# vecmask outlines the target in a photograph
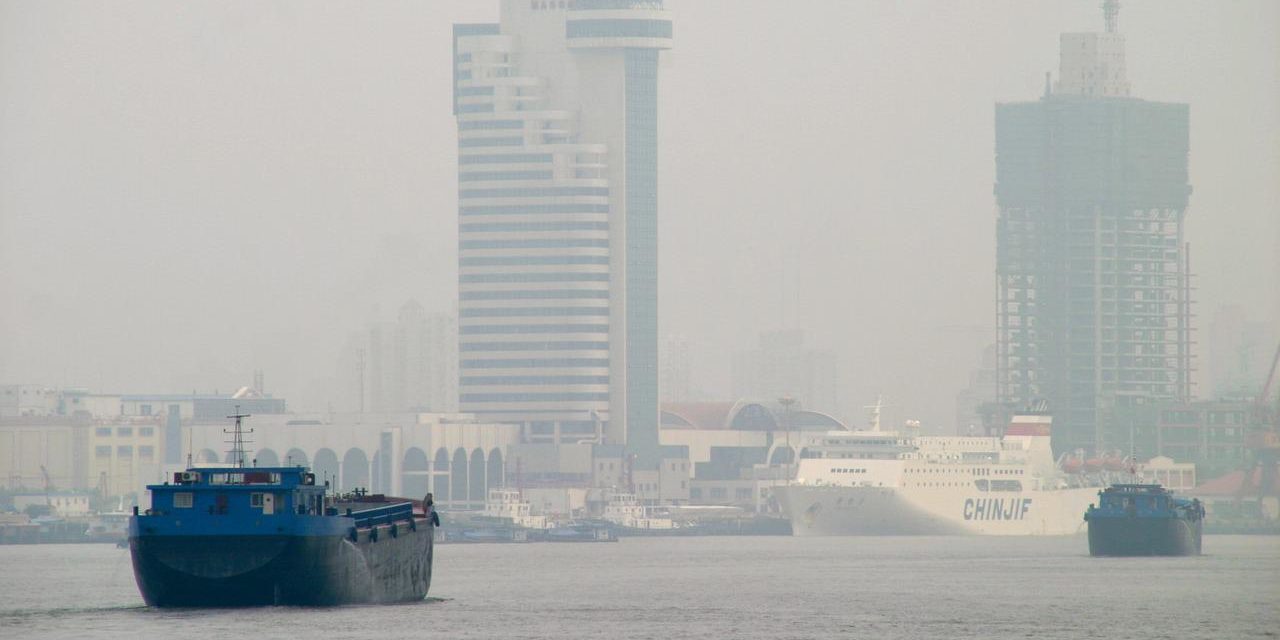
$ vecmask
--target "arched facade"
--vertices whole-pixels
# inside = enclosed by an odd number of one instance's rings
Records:
[[[488,489],[501,488],[506,486],[504,460],[500,449],[495,448],[490,451],[486,467],[486,485]]]
[[[486,469],[484,456],[484,452],[477,448],[472,452],[470,461],[468,486],[469,488],[469,501],[473,503],[483,503],[486,498]]]
[[[466,502],[468,498],[468,456],[464,449],[459,448],[455,452],[452,458],[450,480],[451,487],[450,500],[455,503],[462,502]]]
[[[430,490],[430,472],[426,455],[421,448],[411,447],[405,453],[402,465],[402,478],[401,482],[403,496],[416,499],[422,499]]]
[[[316,452],[314,465],[311,467],[316,476],[318,484],[328,481],[333,488],[338,488],[339,468],[339,464],[337,456],[335,452],[327,448],[323,448]]]
[[[451,501],[452,497],[450,493],[450,459],[447,449],[442,448],[437,450],[434,460],[433,475],[433,491],[437,502]]]
[[[263,467],[276,467],[280,466],[279,458],[275,451],[265,448],[255,453],[253,459],[256,460],[256,466]]]
[[[255,416],[251,421],[255,449],[244,458],[247,466],[256,456],[259,465],[309,465],[320,483],[327,480],[336,491],[363,488],[390,495],[420,498],[430,491],[437,502],[454,509],[482,504],[488,487],[502,485],[502,469],[507,447],[520,442],[520,425],[469,423],[452,416],[415,415],[398,424],[391,419],[382,424],[371,423],[369,416],[345,418],[337,414],[304,421],[295,416]],[[196,425],[191,428],[191,449],[207,459],[206,464],[224,464],[223,447],[226,436],[223,425]]]
[[[306,453],[300,449],[296,448],[290,448],[286,454],[286,459],[282,462],[288,466],[309,466]]]
[[[795,462],[795,452],[793,448],[783,444],[774,447],[769,458],[769,464],[791,464]]]
[[[370,488],[370,466],[368,458],[363,450],[356,448],[352,448],[347,451],[343,458],[341,472],[341,479],[340,488],[345,491],[351,491],[357,488]]]

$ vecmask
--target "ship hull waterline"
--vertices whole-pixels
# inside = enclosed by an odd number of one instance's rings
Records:
[[[401,525],[394,536],[383,526],[375,541],[362,529],[356,543],[343,536],[240,535],[218,536],[136,535],[129,540],[136,582],[147,605],[158,607],[332,606],[337,605],[407,602],[424,599],[430,587],[434,531],[430,524],[420,520],[415,528]]]
[[[1076,535],[1084,532],[1081,516],[1097,495],[1097,488],[1079,488],[1048,491],[982,493],[962,490],[946,491],[914,491],[891,487],[857,487],[792,485],[779,490],[780,503],[791,520],[793,536],[846,536],[909,535],[933,536],[968,535]]]
[[[1088,521],[1088,537],[1091,556],[1188,556],[1201,554],[1202,521],[1171,517],[1121,518],[1094,518]]]

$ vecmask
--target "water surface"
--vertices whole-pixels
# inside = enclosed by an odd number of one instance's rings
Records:
[[[831,538],[733,537],[628,539],[615,544],[438,545],[431,598],[419,604],[318,609],[276,607],[242,610],[155,610],[144,607],[134,584],[128,552],[108,545],[0,546],[0,638],[221,638],[314,640],[322,638],[623,638],[731,637],[736,638],[1247,638],[1280,637],[1280,537],[1206,536],[1204,556],[1187,558],[1089,558],[1084,536],[1061,538]]]

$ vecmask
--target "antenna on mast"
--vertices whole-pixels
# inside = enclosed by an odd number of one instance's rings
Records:
[[[877,394],[875,405],[867,405],[862,408],[867,409],[870,411],[871,426],[873,432],[880,432],[881,428],[881,413],[883,406],[881,394]]]
[[[235,420],[234,428],[230,431],[224,429],[222,433],[232,435],[233,439],[229,442],[233,445],[229,452],[232,462],[236,467],[243,468],[244,464],[245,453],[244,446],[246,442],[244,436],[246,432],[242,427],[242,419],[250,416],[252,414],[240,414],[240,405],[235,405],[235,414],[226,418]],[[254,429],[249,429],[247,433],[252,434]]]

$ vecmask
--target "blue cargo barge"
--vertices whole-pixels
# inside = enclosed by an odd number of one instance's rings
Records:
[[[358,603],[386,603],[422,600],[427,594],[431,579],[435,516],[431,509],[430,493],[417,513],[413,501],[360,494],[340,499],[329,495],[327,483],[317,486],[314,474],[302,466],[247,468],[241,465],[196,469],[175,473],[172,482],[149,486],[153,507],[140,515],[135,507],[127,529],[136,582],[147,605],[161,607],[220,607],[282,605],[322,606]],[[244,461],[240,416],[236,416],[234,460]]]
[[[1160,485],[1134,484],[1115,484],[1099,492],[1100,504],[1090,506],[1084,517],[1087,523],[1090,554],[1094,556],[1172,556],[1197,555],[1201,553],[1204,506],[1197,500],[1177,497]]]
[[[415,513],[413,502],[357,497],[347,504],[328,499],[325,486],[315,486],[315,476],[302,467],[230,468],[195,468],[175,474],[174,482],[150,486],[153,508],[130,519],[129,541],[136,580],[146,604],[161,607],[293,605],[321,606],[355,603],[386,603],[424,599],[430,587],[434,531],[428,514]]]

